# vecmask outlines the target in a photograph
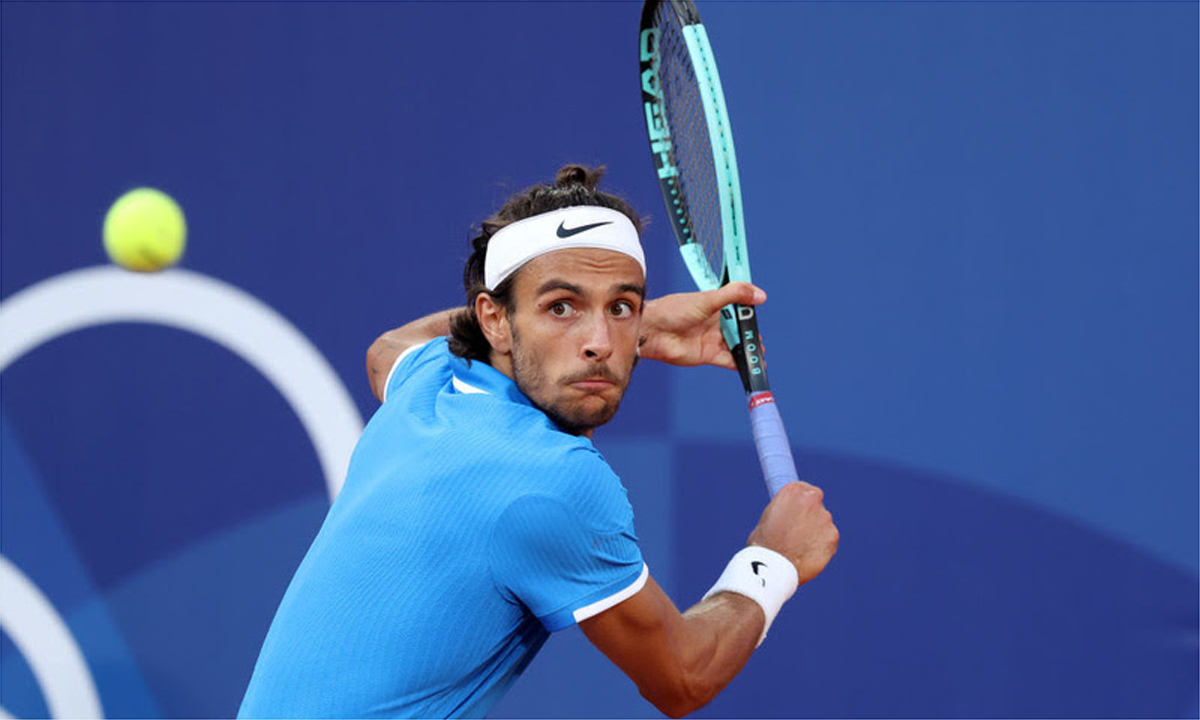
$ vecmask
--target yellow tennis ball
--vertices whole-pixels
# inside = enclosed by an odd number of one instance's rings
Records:
[[[104,220],[103,241],[106,252],[112,261],[126,269],[142,272],[158,271],[175,264],[182,255],[186,240],[186,224],[182,210],[170,196],[156,189],[145,187],[126,192],[110,208]]]

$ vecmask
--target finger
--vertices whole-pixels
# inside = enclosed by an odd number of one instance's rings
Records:
[[[750,283],[737,282],[722,286],[713,293],[720,306],[732,304],[747,305],[759,305],[766,301],[767,297],[765,291]]]

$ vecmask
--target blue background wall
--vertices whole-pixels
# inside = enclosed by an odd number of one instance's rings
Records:
[[[726,3],[701,4],[720,63],[738,143],[756,279],[772,295],[763,317],[773,380],[805,477],[823,486],[844,538],[835,563],[791,603],[745,671],[701,716],[1198,716],[1198,522],[1198,5],[1190,2]],[[64,3],[0,4],[0,308],[37,283],[104,262],[99,229],[107,205],[132,186],[159,186],[181,201],[190,224],[184,268],[246,291],[288,319],[330,363],[365,420],[376,409],[363,374],[364,349],[384,329],[462,301],[459,280],[470,228],[514,191],[547,178],[566,161],[609,165],[608,185],[654,217],[661,214],[634,84],[637,3]],[[274,607],[327,509],[328,494],[312,441],[274,385],[248,363],[208,338],[159,324],[123,322],[71,331],[19,356],[0,373],[0,551],[44,594],[78,642],[108,716],[225,717],[235,712]],[[744,540],[765,503],[737,379],[719,371],[642,366],[620,416],[596,441],[628,484],[651,569],[681,607],[695,602]],[[494,714],[502,716],[656,716],[630,683],[573,629],[558,634]],[[0,636],[0,706],[17,717],[47,715],[47,699],[9,633]],[[647,234],[652,294],[688,287],[664,222]],[[0,610],[15,603],[9,586],[0,589]]]

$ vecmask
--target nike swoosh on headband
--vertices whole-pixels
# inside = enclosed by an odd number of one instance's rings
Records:
[[[636,229],[630,218],[618,211],[598,206],[570,206],[565,208],[536,215],[506,225],[495,232],[488,242],[484,268],[484,285],[490,292],[525,263],[543,254],[564,249],[593,249],[608,250],[624,254],[635,260],[645,273],[645,257]]]
[[[600,222],[581,226],[570,229],[565,228],[565,220],[558,227],[556,231],[557,238],[568,238],[594,228],[606,225],[611,224],[611,221]]]

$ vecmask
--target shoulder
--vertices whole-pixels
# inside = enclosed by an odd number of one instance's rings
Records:
[[[632,511],[625,488],[618,476],[599,452],[586,439],[555,432],[556,437],[549,448],[526,466],[531,483],[513,498],[516,503],[523,502],[522,495],[535,497],[561,506],[587,524],[600,531],[613,531],[628,526],[632,521]]]
[[[428,369],[432,366],[448,366],[456,357],[450,352],[447,337],[440,337],[426,342],[410,346],[398,355],[392,364],[383,386],[383,403],[387,401],[388,397],[394,393],[397,387],[415,376],[423,369]]]

